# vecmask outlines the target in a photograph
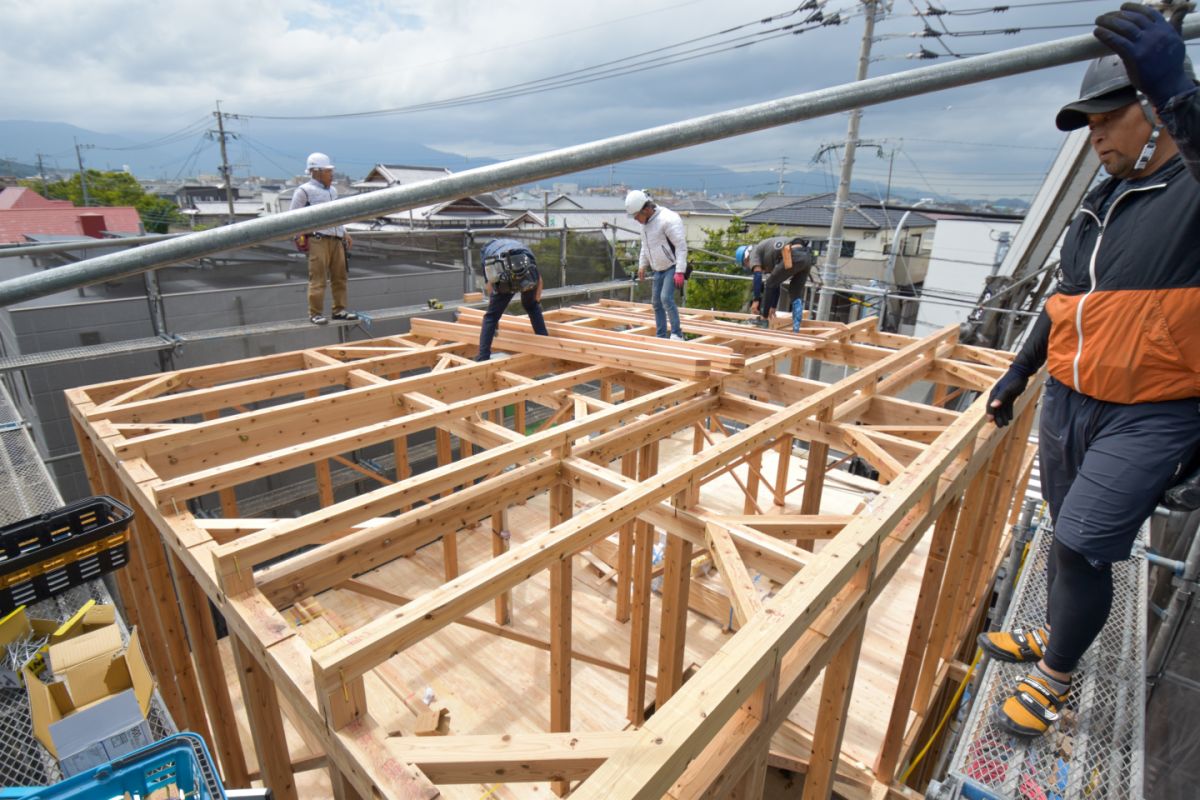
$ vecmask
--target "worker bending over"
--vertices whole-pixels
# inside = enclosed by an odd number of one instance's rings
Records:
[[[753,298],[750,311],[769,321],[773,317],[781,298],[781,289],[786,281],[792,316],[792,330],[797,333],[800,329],[803,316],[805,287],[815,261],[808,239],[796,237],[774,237],[765,239],[754,245],[744,245],[735,250],[735,259],[740,266],[751,271],[753,275]]]
[[[522,305],[528,315],[534,331],[538,335],[547,336],[548,332],[544,320],[540,300],[543,284],[532,252],[521,242],[511,239],[496,239],[482,247],[481,256],[485,279],[484,294],[489,297],[489,304],[482,323],[478,351],[475,361],[488,361],[491,356],[491,346],[497,331],[500,319],[516,293],[520,293]]]

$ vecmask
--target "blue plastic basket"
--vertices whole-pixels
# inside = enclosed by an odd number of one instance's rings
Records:
[[[147,798],[151,793],[174,785],[179,791],[169,795],[174,800],[226,800],[226,795],[214,768],[212,760],[202,738],[194,733],[185,732],[174,735],[51,786],[22,789],[0,790],[0,800],[8,798],[27,800],[107,800],[125,796]]]

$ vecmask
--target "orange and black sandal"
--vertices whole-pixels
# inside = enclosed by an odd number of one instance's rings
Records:
[[[1015,692],[996,708],[996,723],[1010,733],[1021,737],[1034,737],[1045,733],[1059,718],[1059,710],[1065,702],[1070,689],[1070,683],[1063,683],[1046,674],[1039,666],[1018,681]]]
[[[998,660],[1011,663],[1027,663],[1040,661],[1044,655],[1049,641],[1049,627],[1043,627],[1031,630],[1016,628],[1010,631],[997,631],[978,634],[977,641],[979,647],[988,655]]]

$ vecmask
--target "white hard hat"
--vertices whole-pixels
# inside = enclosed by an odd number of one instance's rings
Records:
[[[314,152],[308,156],[306,164],[306,170],[323,169],[332,169],[334,165],[326,154],[319,152]]]
[[[635,189],[628,192],[624,202],[626,212],[631,216],[635,215],[648,203],[652,201],[649,196],[645,191]]]

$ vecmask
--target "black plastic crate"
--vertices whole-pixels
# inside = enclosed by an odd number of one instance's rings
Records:
[[[78,501],[51,512],[17,522],[0,529],[0,616],[21,605],[27,605],[50,597],[121,567],[128,561],[128,527],[133,515],[130,508],[108,496],[97,496]]]

